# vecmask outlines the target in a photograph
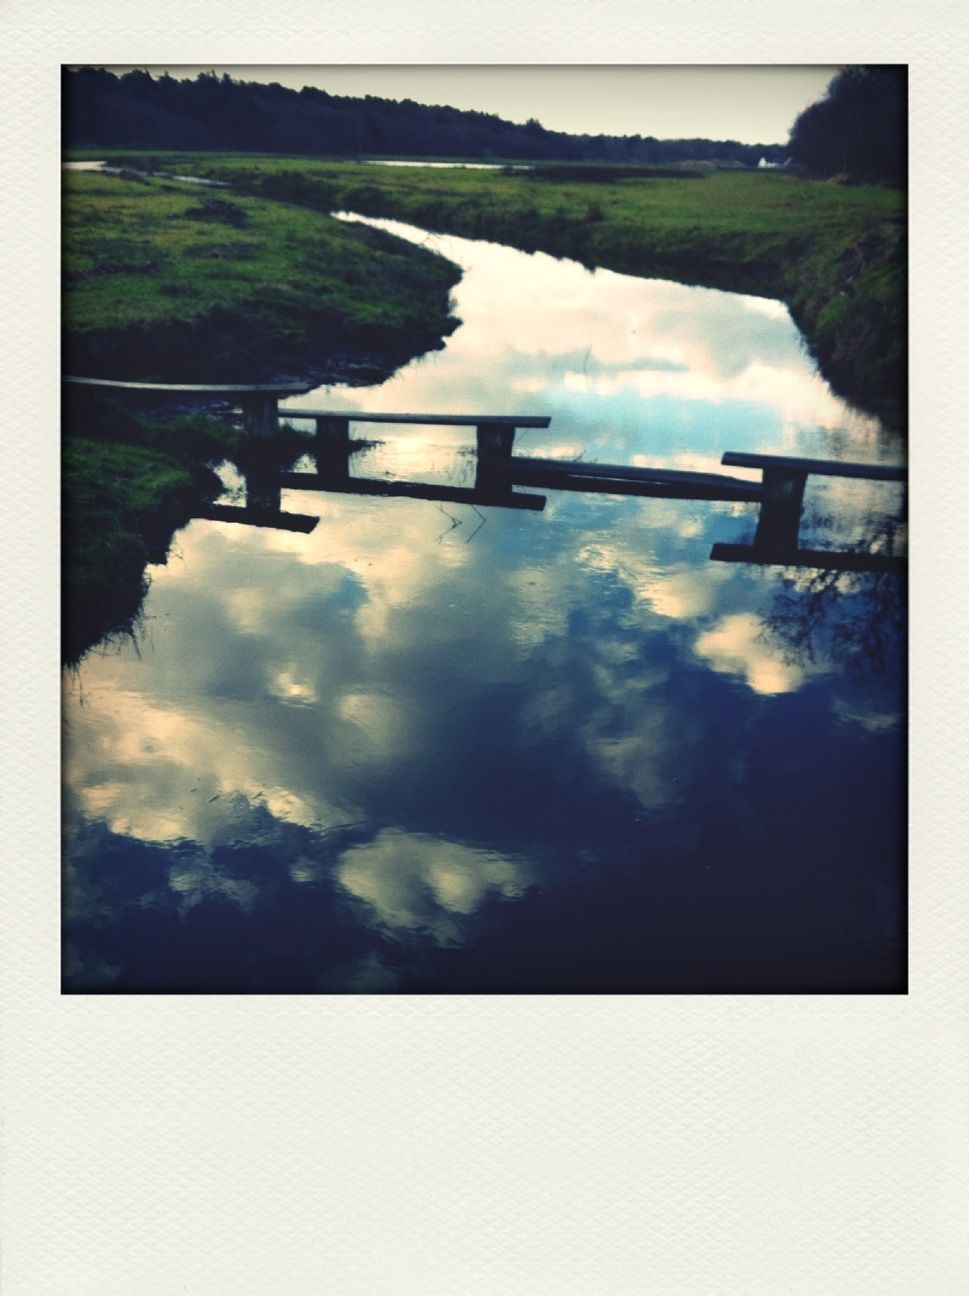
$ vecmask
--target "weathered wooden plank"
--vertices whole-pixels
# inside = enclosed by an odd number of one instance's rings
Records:
[[[499,495],[473,488],[423,483],[352,477],[342,481],[311,473],[282,473],[279,484],[286,489],[331,491],[336,493],[413,498],[435,501],[539,511],[544,509],[546,502],[545,496],[511,493]]]
[[[907,568],[907,560],[903,557],[855,552],[802,549],[774,552],[751,545],[741,545],[717,543],[712,546],[710,560],[767,565],[798,567],[898,575],[904,574]]]
[[[313,531],[318,524],[320,518],[310,515],[270,511],[237,506],[210,504],[195,511],[194,516],[205,520],[229,522],[307,534]]]
[[[372,422],[376,423],[453,426],[475,426],[486,424],[517,428],[547,428],[550,424],[550,416],[509,415],[505,416],[485,415],[367,413],[352,411],[336,411],[317,409],[300,409],[281,407],[279,412],[282,417],[311,419],[321,417],[348,419],[353,422]]]
[[[696,480],[665,480],[655,477],[640,478],[592,476],[564,470],[531,468],[520,470],[515,466],[519,461],[513,458],[508,472],[512,483],[557,490],[661,498],[673,498],[757,503],[760,499],[759,487],[752,491],[750,483],[732,484],[730,479],[708,481]]]
[[[281,383],[259,384],[181,384],[112,380],[70,376],[64,376],[62,382],[78,385],[115,388],[125,390],[153,391],[163,393],[182,393],[222,395],[232,395],[250,393],[274,393],[282,396],[303,394],[311,388],[306,384]]]
[[[724,486],[736,489],[755,501],[761,494],[761,484],[723,474],[655,468],[631,465],[617,465],[514,456],[511,460],[511,474],[526,481],[530,473],[543,473],[559,471],[577,478],[644,481],[693,484],[717,487]]]
[[[767,469],[767,468],[784,469],[811,474],[891,481],[907,481],[907,467],[899,465],[868,464],[729,451],[723,454],[721,461],[725,466]]]

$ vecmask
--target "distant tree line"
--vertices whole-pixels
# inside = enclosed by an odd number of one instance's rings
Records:
[[[279,85],[242,81],[208,72],[189,80],[134,71],[118,76],[104,69],[84,68],[65,72],[63,136],[65,147],[258,151],[347,157],[368,156],[539,160],[658,164],[700,162],[756,166],[761,158],[780,163],[788,154],[785,146],[696,139],[663,140],[648,136],[575,135],[548,130],[534,119],[521,126],[494,114],[371,97],[336,96],[310,86],[297,91]]]
[[[907,182],[907,68],[903,65],[859,65],[845,68],[830,83],[823,98],[806,109],[795,121],[788,146],[791,158],[802,169],[816,176],[842,175],[852,180],[883,182],[897,187]]]

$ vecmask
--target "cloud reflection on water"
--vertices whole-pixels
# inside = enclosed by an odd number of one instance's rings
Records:
[[[467,270],[456,290],[456,312],[463,322],[444,349],[413,362],[365,398],[368,411],[431,408],[439,411],[548,412],[563,414],[585,395],[586,444],[600,440],[604,413],[623,432],[620,441],[610,437],[601,449],[635,451],[668,421],[675,406],[682,416],[691,403],[690,430],[701,431],[705,420],[714,419],[717,439],[732,431],[728,408],[739,403],[771,411],[770,433],[794,423],[801,431],[849,428],[853,441],[877,439],[878,421],[847,408],[819,376],[783,303],[658,280],[645,280],[536,253],[528,256],[507,247],[424,232],[395,221],[367,220],[372,224],[430,246]],[[360,396],[354,389],[335,388],[343,404],[354,409]],[[750,447],[746,428],[738,426],[739,446],[719,445],[719,449]],[[292,401],[312,407],[317,394]],[[793,427],[783,445],[793,444]]]
[[[216,912],[252,924],[276,913],[309,928],[288,954],[304,988],[389,989],[413,972],[413,950],[473,948],[480,921],[560,893],[591,873],[603,912],[610,911],[611,881],[660,858],[690,859],[722,820],[764,833],[752,758],[734,734],[773,730],[778,702],[810,687],[820,695],[798,738],[806,749],[823,746],[836,724],[874,741],[891,731],[883,693],[847,693],[824,649],[803,661],[766,622],[783,575],[709,563],[710,543],[748,538],[755,519],[748,505],[551,495],[544,515],[489,511],[484,520],[465,506],[286,492],[285,508],[321,515],[311,536],[196,521],[179,535],[179,556],[154,572],[141,651],[90,655],[80,667],[83,694],[68,681],[65,787],[75,850],[67,887],[77,928],[70,954],[78,981],[125,977],[125,957],[96,943],[150,912],[187,925]],[[519,433],[518,452],[715,469],[724,448],[863,456],[886,452],[876,423],[842,406],[814,371],[782,304],[617,275],[488,245],[432,240],[469,267],[456,293],[463,325],[446,344],[376,389],[328,389],[291,402],[309,407],[553,414],[549,431]],[[392,432],[355,470],[467,479],[467,431]],[[836,484],[817,506],[857,512],[860,497]],[[657,865],[656,886],[673,885]]]
[[[534,870],[526,863],[492,852],[422,834],[410,834],[398,829],[385,829],[372,840],[352,848],[341,859],[334,874],[339,885],[370,907],[379,921],[396,930],[428,933],[438,945],[459,945],[464,935],[463,919],[474,913],[489,892],[510,899],[522,895]]]
[[[761,619],[748,613],[740,613],[725,617],[698,637],[695,647],[697,654],[710,662],[713,669],[721,673],[742,675],[750,688],[756,693],[770,695],[792,692],[800,687],[805,677],[803,669],[784,660],[784,648],[765,632]]]

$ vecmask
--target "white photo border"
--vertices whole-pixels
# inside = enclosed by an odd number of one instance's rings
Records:
[[[249,1293],[423,1296],[619,1296],[623,1294],[942,1296],[969,1291],[969,1079],[965,744],[964,589],[958,558],[966,460],[965,74],[969,20],[949,3],[842,5],[659,3],[423,3],[214,0],[147,5],[11,0],[2,13],[4,373],[3,576],[10,600],[3,626],[4,835],[2,1288],[6,1296],[245,1296]],[[60,64],[215,63],[908,63],[911,82],[912,573],[910,979],[907,996],[319,996],[59,996],[58,402]]]

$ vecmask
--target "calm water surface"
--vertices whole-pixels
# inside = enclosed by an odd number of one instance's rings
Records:
[[[749,542],[757,519],[752,505],[550,493],[545,513],[285,491],[284,508],[321,517],[311,536],[197,520],[178,534],[167,565],[154,568],[139,639],[96,649],[65,682],[65,988],[72,990],[371,992],[899,990],[903,988],[903,703],[899,593],[891,578],[712,563],[712,542]],[[454,305],[462,324],[445,345],[376,388],[326,388],[290,404],[367,411],[550,414],[550,429],[518,433],[518,454],[716,470],[726,449],[898,463],[902,450],[877,422],[844,405],[817,375],[783,304],[633,277],[374,221],[441,250],[464,268]],[[896,486],[813,478],[801,534],[814,546],[883,545],[901,505]],[[386,440],[353,458],[357,474],[469,484],[474,474],[470,429],[359,427]],[[226,500],[239,491],[238,473],[225,465]]]

